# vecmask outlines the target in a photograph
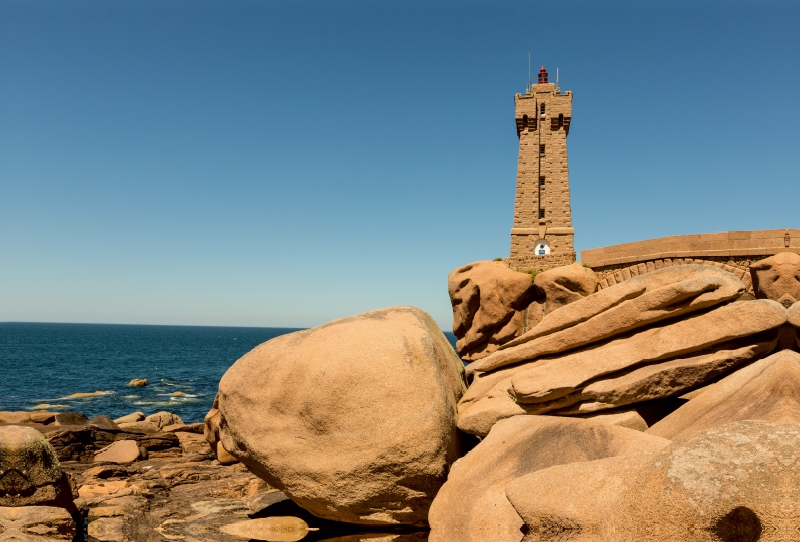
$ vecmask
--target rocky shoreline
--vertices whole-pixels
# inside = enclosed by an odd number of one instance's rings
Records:
[[[375,539],[426,540],[427,534],[407,529],[364,532],[365,528],[317,518],[295,504],[284,494],[249,472],[246,467],[224,451],[219,459],[204,435],[205,423],[184,424],[174,413],[162,412],[145,417],[140,411],[114,420],[104,416],[88,417],[76,412],[20,412],[0,412],[0,464],[5,475],[31,451],[39,458],[51,450],[58,475],[24,480],[11,485],[5,478],[0,486],[0,540],[149,541],[178,540],[217,540],[224,542],[251,539],[266,540],[351,541]],[[53,500],[52,487],[59,487],[59,497]],[[40,433],[45,439],[31,438],[31,431]],[[20,435],[22,428],[30,431]]]
[[[172,412],[134,413],[115,419],[69,412],[0,412],[0,540],[184,541],[236,540],[356,542],[370,540],[411,542],[663,541],[744,542],[796,539],[800,515],[800,469],[796,469],[800,429],[800,254],[780,253],[751,266],[752,290],[730,271],[714,265],[676,263],[599,290],[596,273],[579,265],[550,269],[533,278],[500,262],[477,262],[452,272],[449,283],[460,359],[430,315],[415,307],[388,307],[267,340],[240,358],[220,379],[217,396],[203,423],[187,424]]]

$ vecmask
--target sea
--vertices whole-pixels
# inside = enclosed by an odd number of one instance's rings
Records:
[[[179,415],[185,423],[200,422],[212,406],[220,378],[235,361],[257,345],[279,336],[299,330],[295,328],[216,327],[41,323],[0,323],[0,411],[37,410],[81,412],[89,417],[102,414],[113,419],[137,411],[149,414],[166,410]],[[133,378],[148,378],[148,387],[128,387]],[[444,333],[454,348],[456,339],[451,332]]]

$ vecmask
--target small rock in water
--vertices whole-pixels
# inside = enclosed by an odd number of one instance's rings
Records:
[[[75,393],[64,397],[63,399],[75,399],[88,398],[111,394],[111,391],[98,391],[92,392],[87,392]]]
[[[291,516],[275,516],[273,517],[242,521],[225,525],[219,529],[223,533],[248,539],[253,539],[271,542],[296,542],[305,537],[310,529],[304,520]]]
[[[171,396],[176,397],[184,397],[190,395],[186,393],[181,391],[176,391],[171,393]]]
[[[37,410],[58,409],[69,408],[69,406],[68,405],[64,405],[54,404],[43,403],[32,407],[32,410]]]
[[[128,385],[131,387],[144,387],[148,386],[148,380],[145,378],[135,378],[130,381]]]

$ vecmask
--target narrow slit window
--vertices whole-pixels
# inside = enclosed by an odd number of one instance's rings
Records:
[[[544,116],[545,114],[545,105],[544,103],[540,105],[540,115]]]
[[[540,155],[544,155],[545,153],[545,145],[540,145],[539,148]]]
[[[564,116],[563,114],[559,114],[558,121],[559,126],[563,126],[564,124]]]
[[[539,219],[544,219],[545,217],[545,208],[540,208],[539,211]]]
[[[540,177],[539,180],[539,185],[540,187],[544,187],[545,185],[545,177]]]
[[[528,126],[528,116],[523,114],[522,123],[523,128],[527,128]]]

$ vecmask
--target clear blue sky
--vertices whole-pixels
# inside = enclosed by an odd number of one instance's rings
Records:
[[[476,260],[508,256],[518,146],[512,96],[526,87],[528,46],[535,66],[560,71],[562,89],[574,91],[573,119],[568,144],[577,250],[675,234],[800,226],[800,5],[796,2],[639,2],[217,1],[0,1],[0,321],[45,321],[277,326],[307,326],[393,304],[416,305],[430,312],[445,329],[452,323],[445,278],[453,268]]]

